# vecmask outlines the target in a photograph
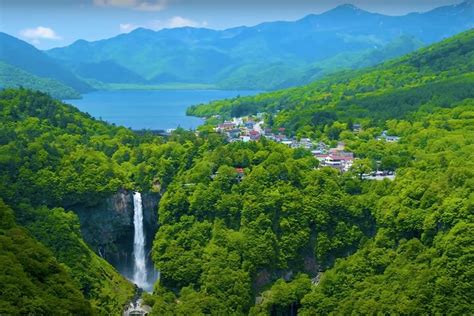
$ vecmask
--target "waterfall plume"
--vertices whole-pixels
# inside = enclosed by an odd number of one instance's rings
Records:
[[[133,193],[134,209],[134,238],[133,249],[134,265],[133,282],[138,286],[146,290],[149,290],[149,285],[147,282],[147,271],[146,267],[145,244],[145,237],[143,221],[143,213],[141,193],[137,192]]]

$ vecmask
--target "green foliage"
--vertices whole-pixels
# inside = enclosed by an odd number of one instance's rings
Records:
[[[71,212],[65,212],[62,208],[49,209],[45,208],[35,209],[24,208],[18,211],[31,220],[22,223],[32,233],[35,238],[51,249],[58,261],[66,265],[70,274],[78,284],[79,288],[95,310],[100,314],[105,315],[120,313],[126,303],[130,300],[134,293],[134,286],[127,281],[116,272],[111,265],[94,253],[81,238],[78,216]]]
[[[218,314],[247,314],[252,303],[252,297],[255,290],[259,291],[286,271],[303,271],[314,273],[318,265],[330,265],[334,258],[351,253],[371,229],[371,216],[357,206],[350,208],[345,206],[349,199],[358,200],[357,196],[350,197],[344,190],[344,181],[331,170],[314,171],[317,161],[311,156],[271,142],[235,143],[220,146],[196,159],[191,167],[177,176],[161,199],[159,211],[160,228],[156,236],[152,254],[157,268],[160,272],[160,286],[177,293],[179,303],[173,308],[195,308],[205,314],[208,310]],[[244,174],[239,174],[236,168],[244,168]],[[267,274],[268,280],[260,280]],[[172,302],[160,305],[177,304]]]
[[[57,261],[64,265],[80,291],[90,303],[95,312],[104,315],[119,314],[134,294],[134,287],[116,272],[110,265],[91,250],[82,240],[78,218],[74,213],[65,211],[86,206],[92,208],[102,199],[122,189],[155,190],[164,190],[172,180],[174,175],[191,163],[193,157],[198,154],[198,147],[213,149],[213,145],[202,138],[198,139],[194,133],[178,130],[165,144],[164,139],[147,134],[138,135],[127,129],[115,127],[93,119],[89,116],[40,92],[32,92],[24,89],[0,91],[0,179],[0,194],[13,208],[19,223],[30,231],[33,236],[51,250]],[[219,143],[221,138],[215,138],[212,142]]]
[[[472,139],[474,139],[473,118],[473,100],[469,99],[452,109],[440,110],[432,114],[422,113],[413,124],[403,121],[391,122],[391,127],[404,126],[405,148],[414,156],[413,163],[397,171],[397,178],[391,186],[374,190],[379,196],[372,210],[376,220],[377,231],[376,236],[353,255],[337,261],[334,267],[324,273],[320,284],[304,297],[301,315],[358,313],[365,314],[469,314],[473,312],[472,304],[474,291],[472,279],[473,271],[470,261],[474,253],[472,200],[474,160]]]
[[[0,88],[9,88],[22,87],[33,90],[38,90],[47,93],[56,98],[61,99],[69,99],[80,98],[80,94],[72,88],[56,80],[52,79],[39,77],[0,61]]]
[[[0,217],[1,221],[0,234],[0,313],[7,315],[42,314],[81,315],[92,315],[92,310],[90,305],[78,288],[77,284],[71,277],[68,270],[54,258],[52,252],[37,241],[24,229],[16,225],[14,220],[13,211],[0,199]]]
[[[16,220],[28,230],[16,226],[12,212],[0,202],[0,249],[2,278],[12,293],[26,292],[25,296],[13,295],[1,300],[0,307],[11,314],[13,309],[27,307],[26,313],[44,313],[54,302],[65,310],[117,314],[132,294],[132,287],[82,242],[77,216],[65,210],[81,204],[91,204],[121,188],[159,191],[163,194],[158,211],[160,228],[153,244],[152,256],[161,278],[153,293],[144,297],[155,315],[186,315],[303,314],[472,314],[473,288],[472,276],[473,236],[474,105],[472,96],[474,32],[470,31],[411,55],[364,72],[337,75],[306,87],[254,97],[220,101],[190,110],[208,114],[215,110],[231,115],[263,110],[278,113],[273,119],[274,126],[286,126],[290,132],[301,137],[309,133],[335,145],[341,139],[358,158],[350,172],[342,174],[331,168],[316,169],[318,162],[309,152],[268,141],[226,144],[219,136],[204,128],[200,136],[179,129],[166,140],[146,133],[142,135],[98,121],[43,94],[23,90],[6,90],[0,93],[0,195],[14,209]],[[361,176],[377,164],[389,170],[396,170],[396,180],[371,181]],[[402,138],[393,143],[377,139],[383,129]],[[363,131],[352,133],[351,129],[359,120]],[[18,285],[8,278],[12,274],[18,276]],[[322,277],[311,280],[322,271]]]
[[[300,300],[311,290],[311,281],[308,276],[304,274],[300,274],[294,278],[291,282],[286,282],[282,279],[277,280],[272,286],[270,290],[263,292],[260,298],[261,302],[250,310],[250,315],[294,315],[298,309]]]
[[[204,139],[197,139],[193,133],[177,132],[166,145],[160,137],[140,136],[123,127],[115,127],[94,119],[72,107],[55,100],[42,93],[33,93],[27,90],[5,90],[0,93],[0,127],[1,133],[0,152],[1,177],[0,194],[8,201],[13,200],[17,204],[22,201],[36,205],[59,206],[68,208],[77,204],[94,205],[102,198],[115,192],[120,188],[149,190],[156,183],[164,190],[179,169],[187,165],[191,156],[195,154],[197,146],[204,143]]]

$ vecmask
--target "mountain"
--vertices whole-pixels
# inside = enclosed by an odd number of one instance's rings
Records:
[[[179,129],[165,137],[146,132],[139,133],[98,120],[42,93],[21,89],[4,89],[0,94],[0,315],[118,315],[140,297],[153,315],[347,315],[351,314],[470,315],[474,313],[473,253],[474,235],[473,209],[474,147],[474,29],[400,58],[366,70],[342,72],[302,87],[267,93],[254,97],[225,100],[191,109],[228,116],[263,111],[264,127],[286,127],[289,134],[310,138],[323,151],[335,152],[354,162],[346,173],[320,164],[310,151],[269,140],[228,142],[224,136],[205,126],[198,132]],[[150,221],[160,228],[154,233],[146,231],[150,251],[145,251],[160,274],[152,293],[142,293],[107,263],[115,253],[132,272],[136,264],[129,265],[135,241],[134,231],[142,214],[145,228]],[[376,180],[365,176],[379,169],[395,174]],[[399,137],[393,142],[381,139],[382,132]],[[136,207],[141,199],[133,197],[143,191],[142,207]],[[155,196],[153,205],[145,196]]]
[[[227,118],[262,112],[274,113],[274,127],[284,127],[292,133],[315,131],[336,120],[352,118],[379,120],[403,117],[408,113],[418,110],[421,105],[432,107],[443,107],[465,98],[474,97],[474,30],[469,30],[441,42],[432,45],[405,56],[368,69],[334,74],[305,86],[261,94],[256,96],[242,97],[194,106],[188,109],[188,114],[204,117],[208,117],[217,114]],[[324,117],[330,112],[332,117],[328,120]]]
[[[70,96],[77,96],[77,92],[81,93],[92,91],[92,87],[77,77],[77,76],[43,52],[37,49],[33,46],[25,42],[7,34],[0,32],[0,60],[4,65],[6,64],[22,71],[22,77],[29,76],[29,81],[36,83],[32,85],[25,84],[24,86],[34,88],[40,87],[42,91],[51,92],[51,85],[45,84],[45,80],[51,83],[54,79],[54,85],[58,86],[62,84],[59,90],[53,89],[59,94],[63,93],[65,85],[76,91],[70,93]],[[8,86],[5,82],[16,81],[14,75],[18,74],[17,70],[15,73],[5,72],[5,68],[2,68],[2,76],[4,81],[0,82],[1,86]]]
[[[0,61],[0,88],[10,88],[21,87],[45,92],[58,99],[65,99],[80,98],[80,93],[68,86],[54,79],[39,77],[13,66]]]
[[[142,28],[108,39],[92,42],[80,40],[66,47],[46,51],[49,56],[56,58],[82,76],[108,83],[146,83],[151,84],[172,82],[213,84],[222,88],[273,89],[305,83],[337,70],[358,68],[374,64],[392,57],[400,56],[421,46],[432,43],[470,28],[474,26],[474,6],[471,0],[460,4],[442,7],[425,13],[414,13],[402,16],[389,16],[368,12],[351,5],[342,5],[322,14],[312,14],[296,21],[267,22],[251,27],[237,27],[220,31],[201,28],[187,27],[154,31]],[[108,66],[120,71],[118,76],[103,76]],[[406,41],[403,49],[394,49],[401,41]],[[390,55],[383,53],[391,49]]]

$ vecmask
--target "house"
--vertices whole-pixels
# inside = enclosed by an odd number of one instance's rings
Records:
[[[344,150],[345,148],[345,143],[343,142],[338,142],[337,145],[336,149],[340,151]]]
[[[311,140],[312,139],[306,138],[302,138],[298,144],[298,147],[307,149],[311,149],[313,148],[313,144]]]
[[[231,130],[235,128],[236,126],[234,122],[226,121],[218,125],[218,127],[216,129],[217,132],[223,132]]]
[[[241,118],[233,118],[233,121],[232,121],[235,125],[236,126],[244,125],[243,124],[243,119]]]
[[[239,167],[235,168],[235,170],[237,174],[237,179],[239,182],[244,178],[245,172],[243,168]]]
[[[249,121],[244,124],[245,128],[249,129],[253,129],[254,125],[254,122],[250,121]]]
[[[241,141],[245,142],[249,142],[251,140],[250,137],[250,136],[245,135],[241,135],[240,138]]]
[[[377,137],[377,140],[385,140],[387,142],[398,142],[400,139],[400,137],[391,135],[388,135],[388,133],[385,129],[379,137]]]
[[[353,132],[357,133],[361,131],[362,129],[361,130],[361,125],[357,123],[355,123],[354,125],[353,123],[352,130]]]
[[[334,168],[339,170],[342,172],[348,172],[351,167],[353,163],[354,157],[353,153],[349,152],[341,151],[336,148],[332,148],[329,153],[322,153],[319,151],[315,151],[314,157],[320,161],[320,166],[325,167],[325,166]]]
[[[227,132],[227,136],[230,138],[238,138],[240,136],[241,132],[241,130],[237,128],[233,128],[235,129],[230,130]]]
[[[259,132],[254,130],[251,130],[249,133],[250,139],[255,141],[261,138],[259,137],[261,136]]]
[[[322,152],[326,152],[329,148],[329,146],[323,142],[321,140],[317,145],[317,150],[321,151]]]

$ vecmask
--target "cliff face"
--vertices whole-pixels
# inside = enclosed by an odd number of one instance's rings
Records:
[[[81,206],[69,207],[78,214],[81,225],[81,231],[84,239],[95,252],[104,258],[117,268],[117,270],[127,277],[131,277],[133,273],[133,242],[134,234],[133,215],[134,211],[133,198],[133,191],[122,190],[104,199],[94,206]],[[144,218],[144,225],[146,237],[146,249],[147,253],[150,251],[158,226],[157,210],[160,197],[159,193],[142,193],[142,199]]]

